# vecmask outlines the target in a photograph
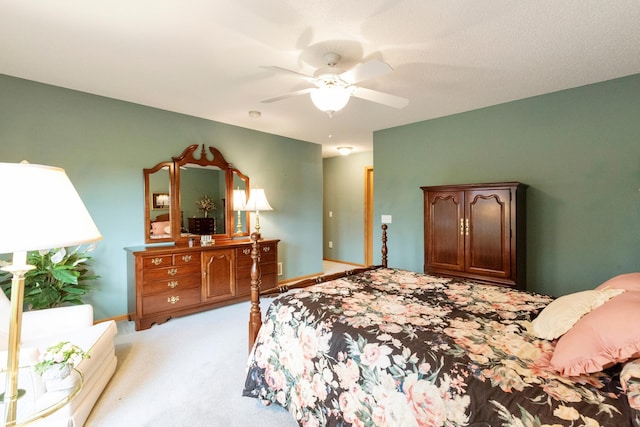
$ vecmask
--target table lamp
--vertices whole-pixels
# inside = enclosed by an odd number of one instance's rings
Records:
[[[260,211],[269,211],[274,209],[268,203],[264,190],[264,189],[259,188],[255,188],[250,190],[249,198],[245,205],[245,211],[255,211],[256,215],[256,220],[255,229],[258,234],[260,233],[259,214]]]
[[[24,163],[0,163],[0,181],[3,185],[3,199],[7,202],[0,211],[0,254],[13,253],[12,264],[3,268],[13,274],[11,285],[11,312],[9,322],[8,350],[5,393],[3,398],[5,407],[5,426],[14,426],[16,422],[17,399],[22,395],[17,388],[18,374],[25,273],[34,267],[27,264],[27,251],[73,246],[100,240],[102,237],[75,189],[62,168]]]
[[[245,210],[246,198],[246,194],[245,190],[241,190],[239,187],[233,191],[233,209],[237,211],[237,225],[236,229],[237,233],[241,233],[242,231],[241,215],[240,212]]]

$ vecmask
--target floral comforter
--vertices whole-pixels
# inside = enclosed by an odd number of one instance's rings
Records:
[[[554,347],[554,342],[537,339],[527,334],[523,321],[532,320],[551,299],[545,296],[456,279],[442,278],[394,269],[380,269],[283,294],[272,302],[249,359],[244,395],[261,399],[266,404],[275,403],[287,408],[301,426],[589,426],[640,426],[639,411],[632,409],[620,385],[620,366],[588,376],[565,378],[546,368]]]

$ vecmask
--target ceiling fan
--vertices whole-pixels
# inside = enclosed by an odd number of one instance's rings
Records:
[[[358,83],[385,75],[392,72],[391,65],[376,59],[362,63],[347,71],[341,72],[336,66],[341,57],[338,53],[330,52],[323,55],[323,59],[329,68],[318,70],[315,77],[294,71],[275,66],[264,66],[263,68],[295,75],[316,86],[287,93],[260,101],[264,103],[270,103],[291,97],[309,93],[312,101],[317,108],[331,115],[335,112],[341,110],[348,102],[351,96],[374,102],[395,108],[403,108],[410,103],[408,99],[394,95],[358,86]]]

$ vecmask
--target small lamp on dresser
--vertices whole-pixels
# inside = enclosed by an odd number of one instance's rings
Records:
[[[27,251],[79,245],[100,240],[102,237],[75,189],[62,168],[24,163],[0,163],[0,182],[7,184],[2,191],[3,199],[7,201],[0,215],[0,254],[13,253],[12,264],[2,269],[12,273],[11,296],[5,393],[3,397],[5,408],[5,426],[16,425],[17,401],[25,392],[18,389],[18,375],[25,274],[34,267],[27,264]]]
[[[258,234],[260,233],[259,212],[262,211],[270,211],[274,209],[268,203],[264,190],[264,189],[259,188],[255,188],[250,190],[249,198],[245,205],[245,211],[255,211],[256,216],[255,225],[255,230]]]
[[[242,189],[238,188],[233,191],[233,210],[237,211],[237,223],[236,230],[238,233],[242,233],[241,211],[245,211],[246,199],[246,194],[245,190],[240,190]]]

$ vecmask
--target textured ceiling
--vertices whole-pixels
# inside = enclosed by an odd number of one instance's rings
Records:
[[[323,145],[323,156],[337,155],[336,146],[349,145],[360,151],[371,151],[373,131],[633,74],[640,73],[640,0],[543,0],[529,1],[495,0],[444,1],[408,0],[83,0],[0,0],[0,73],[290,137]],[[339,66],[346,70],[363,61],[379,58],[394,67],[392,74],[362,82],[361,86],[409,98],[409,106],[399,110],[352,97],[346,108],[330,117],[314,108],[307,94],[267,104],[259,101],[309,86],[293,75],[260,68],[269,64],[311,75],[323,66],[321,54],[333,51],[343,56]],[[262,112],[260,119],[248,116],[250,109]]]

